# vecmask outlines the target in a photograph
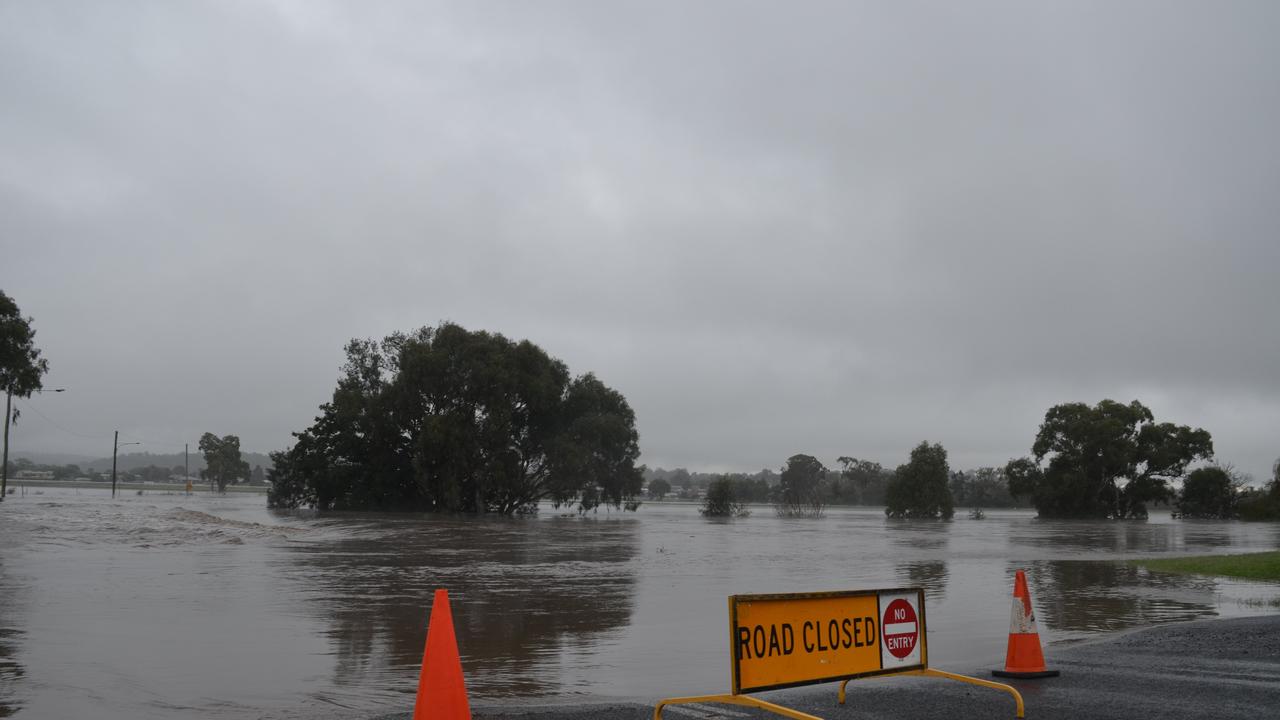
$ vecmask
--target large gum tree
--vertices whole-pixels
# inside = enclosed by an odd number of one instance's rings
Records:
[[[619,506],[639,494],[643,479],[635,463],[639,452],[634,413],[623,396],[590,373],[572,378],[566,366],[532,343],[446,323],[407,334],[393,334],[382,341],[352,340],[333,398],[290,450],[273,454],[271,504],[280,507],[310,506],[325,509],[426,510],[512,514],[533,510],[541,499],[590,509],[601,502]]]
[[[1011,461],[1005,468],[1011,495],[1030,496],[1042,517],[1146,518],[1146,503],[1172,500],[1171,483],[1182,478],[1191,463],[1213,457],[1212,437],[1206,430],[1170,423],[1156,423],[1150,410],[1136,400],[1126,405],[1112,400],[1103,400],[1093,407],[1083,403],[1065,403],[1048,409],[1032,446],[1033,458],[1025,457]]]

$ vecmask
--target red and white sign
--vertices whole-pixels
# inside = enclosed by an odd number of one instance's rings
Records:
[[[918,626],[916,614],[910,603],[900,598],[890,603],[884,614],[882,623],[884,640],[887,649],[894,657],[901,659],[911,654],[915,647],[918,637]]]
[[[882,614],[881,625],[882,643],[882,664],[885,669],[907,665],[916,665],[920,663],[920,634],[921,626],[916,605],[918,601],[918,595],[914,593],[894,595],[880,595]]]

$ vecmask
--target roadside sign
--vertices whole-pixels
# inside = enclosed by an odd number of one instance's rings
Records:
[[[1019,692],[1010,686],[929,667],[923,588],[733,596],[728,597],[732,675],[732,693],[669,698],[657,702],[653,720],[663,720],[663,709],[668,706],[719,703],[760,709],[795,720],[822,720],[815,716],[756,698],[744,693],[839,681],[838,703],[845,704],[847,682],[858,677],[905,674],[943,678],[1006,692],[1016,700],[1016,718],[1024,718],[1024,702]]]
[[[914,593],[895,596],[886,594],[880,596],[883,611],[881,622],[884,638],[882,645],[882,665],[885,669],[919,665],[921,626],[914,603],[919,597]]]
[[[738,595],[729,597],[731,651],[734,694],[926,669],[927,659],[923,589],[896,589],[861,591],[763,595]]]

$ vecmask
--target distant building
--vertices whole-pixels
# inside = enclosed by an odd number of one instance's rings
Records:
[[[54,476],[53,471],[39,470],[18,470],[14,476],[15,480],[53,480]]]

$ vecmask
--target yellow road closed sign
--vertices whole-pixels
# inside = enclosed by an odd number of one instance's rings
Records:
[[[927,669],[927,650],[923,591],[919,589],[884,590],[760,595],[736,595],[729,598],[730,631],[734,694],[814,684],[867,676]]]
[[[744,694],[752,692],[839,681],[838,703],[845,704],[847,682],[858,677],[897,674],[912,674],[953,680],[1007,692],[1015,699],[1017,718],[1024,718],[1024,702],[1019,692],[1010,686],[929,667],[923,588],[729,596],[732,693],[669,698],[659,701],[654,710],[654,720],[662,720],[665,706],[705,703],[722,703],[760,709],[795,720],[822,720],[818,717]]]

